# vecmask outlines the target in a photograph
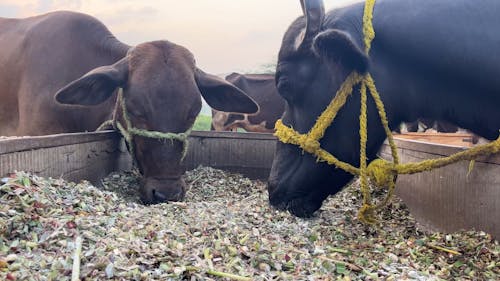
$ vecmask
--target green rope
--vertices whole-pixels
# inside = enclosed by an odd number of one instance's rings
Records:
[[[174,140],[182,142],[183,146],[181,161],[184,159],[187,153],[188,145],[188,137],[192,130],[191,126],[186,132],[180,133],[163,132],[140,129],[133,127],[128,113],[123,95],[123,90],[121,87],[118,93],[116,107],[113,113],[112,119],[104,122],[98,127],[96,131],[100,131],[106,127],[111,126],[120,132],[124,139],[127,143],[131,154],[135,159],[135,149],[133,143],[133,137],[138,136],[161,140],[170,140],[172,144]],[[125,123],[124,127],[118,120],[116,112],[120,107],[122,111],[122,118]]]
[[[95,130],[97,131],[101,131],[105,129],[110,126],[113,127],[113,120],[108,120],[104,122]]]

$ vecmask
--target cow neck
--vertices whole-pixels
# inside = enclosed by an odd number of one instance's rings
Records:
[[[188,143],[188,137],[192,130],[192,127],[182,133],[161,132],[157,131],[134,128],[130,119],[123,94],[123,89],[119,87],[112,119],[104,122],[96,131],[99,131],[106,127],[111,126],[122,135],[126,142],[130,153],[135,160],[135,150],[133,140],[134,136],[137,136],[167,141],[179,141],[183,143],[183,148],[181,161],[184,159],[187,153]],[[124,124],[121,123],[119,119],[123,120]],[[121,118],[117,117],[121,114]]]
[[[465,160],[470,160],[473,167],[473,160],[480,156],[486,156],[500,152],[500,138],[488,144],[482,145],[445,157],[413,163],[400,164],[396,146],[389,126],[383,103],[377,90],[372,76],[368,73],[361,75],[354,70],[345,80],[324,112],[318,117],[317,121],[308,133],[302,134],[283,124],[281,118],[275,123],[275,134],[281,142],[298,146],[303,150],[317,157],[317,161],[323,161],[342,169],[360,178],[360,186],[363,197],[363,204],[358,213],[358,217],[360,221],[370,224],[376,223],[376,211],[387,205],[393,195],[395,187],[395,181],[398,174],[412,174],[430,170]],[[320,147],[320,141],[323,137],[327,128],[331,125],[338,112],[346,103],[347,97],[351,95],[356,85],[360,85],[361,106],[360,113],[360,167],[358,168],[348,163],[341,161],[330,153]],[[376,159],[367,166],[366,146],[367,142],[367,91],[374,101],[391,149],[393,163],[382,159]],[[375,0],[367,0],[365,3],[363,19],[363,30],[366,55],[369,54],[371,43],[375,36],[372,22]],[[378,204],[373,204],[368,183],[368,177],[375,186],[381,187],[388,186],[387,196]]]

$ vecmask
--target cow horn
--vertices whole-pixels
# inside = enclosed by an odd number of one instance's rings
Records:
[[[312,41],[315,35],[319,33],[325,14],[323,0],[300,0],[301,4],[304,15],[306,18],[306,27],[302,40],[298,46],[298,48],[309,48]]]

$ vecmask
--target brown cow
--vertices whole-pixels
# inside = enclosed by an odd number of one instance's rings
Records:
[[[201,94],[210,106],[218,110],[251,113],[258,111],[258,106],[239,89],[221,78],[205,73],[196,67],[192,53],[185,48],[168,41],[153,41],[130,47],[117,40],[101,22],[87,15],[71,12],[54,12],[48,14],[22,19],[0,19],[0,135],[37,135],[70,132],[93,131],[104,121],[111,118],[119,87],[123,92],[125,111],[117,107],[117,120],[122,124],[127,124],[122,113],[127,112],[131,128],[125,128],[130,132],[136,129],[166,133],[185,133],[192,126],[201,108]],[[186,187],[181,177],[184,171],[181,167],[183,141],[165,141],[135,134],[131,139],[139,169],[144,177],[140,192],[141,199],[146,203],[153,203],[183,199]]]
[[[278,93],[275,85],[274,74],[245,74],[233,73],[226,76],[226,80],[235,85],[241,89],[256,101],[260,108],[259,114],[251,115],[246,114],[230,113],[216,110],[212,110],[212,130],[219,131],[231,131],[240,128],[250,132],[256,132],[273,133],[276,120],[280,118],[284,110],[285,102]]]

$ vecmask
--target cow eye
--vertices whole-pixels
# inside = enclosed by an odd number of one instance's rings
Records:
[[[307,80],[311,80],[314,73],[315,73],[314,69],[315,69],[314,61],[306,60],[301,60],[296,63],[296,69],[297,75],[299,79]]]
[[[304,92],[309,85],[311,84],[317,69],[316,60],[311,57],[303,57],[305,58],[293,59],[279,62],[276,71],[276,86],[281,96],[288,100],[296,98],[299,94]]]

